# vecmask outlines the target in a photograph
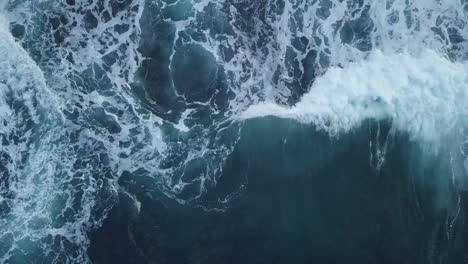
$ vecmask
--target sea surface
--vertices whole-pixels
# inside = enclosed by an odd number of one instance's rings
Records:
[[[265,264],[468,264],[468,0],[0,0],[0,264],[59,263]]]

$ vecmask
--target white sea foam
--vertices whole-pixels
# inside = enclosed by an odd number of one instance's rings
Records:
[[[2,73],[12,81],[18,100],[25,103],[28,114],[43,114],[51,122],[51,113],[79,113],[79,117],[48,125],[32,150],[26,144],[9,146],[6,152],[16,156],[17,163],[11,168],[18,180],[10,187],[16,194],[11,215],[0,220],[0,244],[9,251],[0,258],[0,263],[7,262],[10,255],[33,252],[35,247],[49,249],[44,255],[70,256],[69,263],[82,263],[87,260],[86,248],[90,245],[85,233],[104,219],[114,194],[104,192],[101,172],[111,171],[113,183],[125,171],[141,171],[163,184],[161,188],[174,198],[183,191],[179,186],[198,184],[196,180],[181,182],[180,178],[189,164],[201,157],[207,160],[207,170],[198,176],[201,193],[215,184],[225,160],[232,151],[232,145],[225,145],[219,140],[210,143],[208,129],[196,137],[169,142],[160,128],[162,118],[147,112],[129,92],[129,84],[142,59],[137,49],[140,36],[139,20],[143,13],[143,5],[165,5],[163,1],[132,1],[131,6],[107,19],[94,2],[82,1],[74,7],[64,6],[54,0],[34,1],[9,1],[10,9],[6,14],[10,21],[25,26],[25,39],[43,52],[41,67],[47,78],[9,33],[7,20],[0,27],[0,51],[3,62],[0,66],[0,76],[7,65],[14,65]],[[236,114],[250,104],[266,99],[265,103],[257,104],[241,114],[241,119],[270,115],[275,115],[315,124],[331,133],[348,131],[367,118],[392,118],[397,127],[419,138],[434,141],[460,124],[466,114],[467,64],[453,63],[437,54],[449,53],[448,49],[457,46],[456,59],[462,60],[466,54],[466,45],[446,42],[453,34],[448,31],[454,28],[466,39],[463,4],[458,1],[417,1],[391,0],[378,2],[369,0],[361,1],[370,6],[369,15],[363,15],[365,7],[348,6],[349,1],[333,1],[327,17],[318,16],[323,1],[287,1],[280,15],[275,10],[275,1],[248,1],[254,8],[248,30],[243,25],[243,1],[203,0],[192,4],[196,14],[182,21],[173,21],[178,41],[182,31],[205,23],[197,22],[197,17],[215,16],[219,28],[232,27],[232,32],[216,33],[218,26],[204,32],[207,41],[189,40],[211,52],[230,78],[229,89],[236,95],[230,102],[232,113]],[[346,67],[329,69],[295,107],[289,108],[270,103],[274,101],[286,102],[290,96],[291,70],[286,61],[302,62],[311,51],[317,51],[317,56],[313,56],[313,70],[317,76],[323,74],[329,65]],[[71,23],[63,26],[68,32],[62,45],[55,43],[48,26],[43,24],[45,14],[57,12],[65,14]],[[0,122],[4,116],[10,119],[7,127],[0,126],[0,133],[20,128],[23,120],[17,119],[5,98],[6,91],[0,81]],[[371,20],[375,27],[369,38],[355,37],[345,43],[340,34],[351,23],[368,26]],[[49,236],[66,239],[79,249],[66,248],[52,249],[51,245],[41,240]],[[193,130],[184,123],[190,120],[191,110],[186,110],[174,127],[187,134]],[[98,25],[92,29],[85,29],[84,13],[90,13],[98,19]],[[122,131],[110,134],[96,116],[118,125]],[[309,43],[303,52],[292,45],[295,37],[306,37]],[[359,45],[368,40],[372,47],[386,52],[374,52],[364,61],[369,51]],[[166,155],[172,165],[170,169],[159,169],[159,162]],[[119,33],[114,28],[121,23],[131,25],[127,31]],[[52,90],[58,102],[51,102],[53,97],[42,94],[48,88]],[[233,52],[231,59],[225,59],[221,47]],[[109,157],[109,165],[103,165],[97,154]],[[303,75],[311,70],[299,63],[298,70]],[[438,52],[427,51],[411,56],[422,46]],[[23,151],[31,161],[23,164],[20,158]],[[173,156],[186,155],[179,163],[171,160]],[[264,6],[267,10],[263,16],[254,11]],[[108,13],[112,13],[108,1],[104,1]],[[116,62],[103,61],[108,54]],[[73,54],[74,64],[66,59],[69,54]],[[258,44],[266,32],[265,45]],[[29,103],[32,99],[41,101],[35,105]],[[410,53],[395,53],[406,48]],[[214,15],[210,10],[212,4],[216,6]],[[294,59],[286,59],[291,50]],[[0,0],[0,10],[7,1]],[[25,246],[21,240],[34,242]],[[432,28],[440,28],[440,36]],[[70,138],[77,135],[75,143]],[[97,207],[107,209],[93,211]],[[116,110],[123,110],[120,116]]]
[[[416,55],[412,55],[407,52],[388,54],[378,51],[372,52],[368,58],[359,62],[351,63],[344,68],[332,67],[313,84],[308,93],[294,107],[287,107],[269,102],[265,102],[251,106],[247,110],[240,114],[240,119],[246,119],[264,116],[276,116],[284,118],[291,118],[303,123],[312,123],[319,128],[334,134],[348,131],[366,119],[392,119],[395,126],[398,130],[409,132],[412,136],[427,141],[436,141],[467,120],[468,110],[468,63],[454,63],[430,50],[424,50]]]
[[[53,206],[53,202],[59,190],[54,180],[56,169],[53,164],[55,148],[43,143],[56,138],[56,134],[48,130],[53,123],[58,120],[57,110],[54,106],[54,99],[48,90],[42,71],[14,39],[8,31],[8,23],[0,14],[0,56],[3,60],[0,64],[0,137],[5,140],[0,147],[0,151],[11,158],[6,160],[7,171],[2,171],[0,186],[0,201],[10,205],[11,211],[3,212],[4,216],[0,220],[0,242],[3,247],[3,254],[0,258],[1,263],[8,262],[15,251],[30,249],[21,247],[15,243],[21,240],[38,241],[49,233],[39,229],[48,226],[52,223],[51,210],[47,209]],[[33,144],[34,138],[41,138]]]
[[[129,70],[128,75],[115,78],[113,70],[108,77],[100,75],[85,55],[77,66],[60,57],[62,52],[51,54],[58,57],[44,58],[59,63],[51,65],[41,64],[41,69],[9,32],[7,19],[0,18],[0,56],[2,60],[0,67],[0,152],[5,152],[8,157],[6,177],[0,177],[0,203],[6,202],[10,211],[1,212],[0,223],[0,263],[9,262],[20,254],[40,254],[41,262],[60,263],[84,263],[89,262],[86,252],[89,242],[86,232],[100,225],[114,201],[116,190],[107,176],[121,175],[123,171],[134,171],[142,167],[157,175],[157,158],[165,147],[159,127],[160,118],[143,113],[127,93],[125,80],[130,79],[135,69]],[[43,26],[35,15],[41,12],[30,12],[27,7],[33,2],[25,2],[24,11],[28,19],[13,22],[20,24],[26,21],[35,21],[30,26],[35,30]],[[120,130],[109,136],[104,123],[98,123],[100,117],[113,126],[118,126]],[[135,56],[126,54],[123,58],[120,70],[134,63]],[[85,76],[102,83],[82,83],[83,75],[90,68],[94,77]],[[10,142],[5,146],[1,137],[9,138],[18,137],[21,143]],[[52,45],[47,38],[43,38],[44,43],[34,40],[46,49]],[[45,240],[51,237],[60,243],[54,248]],[[62,113],[71,113],[80,111],[79,117],[69,118]],[[86,53],[92,54],[93,48],[80,50],[77,54]],[[138,10],[132,9],[138,17],[143,9],[140,5]],[[119,115],[113,110],[119,108],[127,109]],[[114,87],[116,93],[101,92]],[[124,14],[118,13],[119,21],[123,21]],[[130,23],[132,16],[125,16],[125,20]],[[81,28],[77,28],[69,38],[76,37],[75,33]],[[38,248],[48,248],[42,252],[38,253]],[[115,142],[126,142],[124,147]],[[112,19],[109,31],[113,28]],[[21,241],[28,241],[27,246]],[[10,12],[8,18],[14,17]],[[90,86],[95,90],[89,92]],[[72,43],[78,45],[79,40]]]

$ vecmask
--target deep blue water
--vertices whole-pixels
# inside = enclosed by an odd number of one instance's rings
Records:
[[[468,107],[468,2],[464,0],[385,1],[353,0],[0,0],[0,187],[0,263],[159,263],[178,264],[247,263],[390,264],[468,264]]]
[[[451,206],[455,197],[450,183],[441,175],[440,156],[431,157],[430,165],[422,169],[415,165],[419,163],[420,149],[404,135],[396,136],[387,154],[389,158],[378,173],[369,163],[368,140],[376,130],[376,124],[368,121],[354,133],[333,139],[311,127],[273,118],[247,121],[241,134],[241,139],[225,165],[218,187],[222,192],[248,177],[248,184],[240,199],[227,212],[211,212],[179,205],[162,197],[151,199],[138,186],[146,184],[129,178],[121,178],[121,185],[135,193],[142,203],[141,212],[136,217],[128,198],[123,197],[119,205],[112,210],[103,228],[93,233],[90,255],[98,263],[348,263],[428,263],[441,261],[445,263],[462,263],[466,262],[467,229],[461,220],[466,212],[467,192],[460,193],[462,207],[459,217],[451,228],[447,228],[447,219],[456,209]]]

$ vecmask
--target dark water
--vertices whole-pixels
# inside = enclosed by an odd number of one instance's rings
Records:
[[[243,128],[240,141],[226,163],[220,182],[220,189],[228,189],[244,178],[248,178],[248,184],[241,198],[228,211],[220,213],[185,207],[161,197],[149,197],[141,187],[145,182],[122,177],[120,185],[135,194],[142,203],[140,215],[135,215],[135,210],[128,198],[122,196],[119,205],[113,209],[103,228],[93,233],[89,253],[95,263],[387,263],[465,263],[467,259],[467,228],[463,220],[468,210],[468,193],[453,194],[453,186],[445,175],[446,157],[435,155],[422,158],[421,148],[405,135],[398,134],[393,138],[387,153],[387,160],[379,172],[369,163],[369,138],[374,138],[378,126],[373,122],[368,122],[352,133],[334,139],[307,126],[290,121],[272,118],[248,121]],[[453,204],[456,199],[460,199],[460,208],[454,208]],[[389,132],[383,123],[381,130]]]
[[[467,111],[463,101],[468,98],[468,75],[456,71],[468,69],[468,0],[381,0],[39,0],[0,0],[0,85],[0,263],[58,263],[277,264],[468,264],[468,148]],[[286,110],[298,105],[330,68],[338,70],[356,67],[377,51],[388,62],[396,54],[413,55],[427,49],[444,64],[430,68],[446,74],[425,81],[424,65],[404,66],[422,76],[398,76],[377,64],[390,77],[381,81],[384,92],[374,87],[363,95],[355,82],[330,95],[328,104],[345,101],[354,107],[336,117],[304,112],[286,119],[278,113],[243,119],[246,109],[267,102]],[[460,118],[454,127],[433,129],[434,142],[413,131],[418,126],[446,124],[454,117]],[[412,81],[420,94],[395,92],[384,81],[400,79]],[[301,123],[296,120],[309,114],[318,119]],[[362,83],[366,81],[375,77],[371,74],[360,76]],[[397,109],[381,118],[387,107]],[[345,127],[350,120],[357,121],[353,128]],[[423,89],[436,83],[441,89]],[[387,93],[397,102],[385,102]],[[338,133],[325,130],[336,125]],[[345,97],[356,93],[366,98]]]

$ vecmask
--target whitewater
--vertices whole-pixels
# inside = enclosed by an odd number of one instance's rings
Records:
[[[248,176],[226,188],[226,168],[246,128],[273,117],[299,124],[305,131],[324,132],[331,141],[356,137],[370,121],[379,127],[377,139],[370,138],[365,146],[371,160],[378,155],[378,170],[385,164],[387,143],[402,135],[408,135],[411,142],[420,147],[416,154],[428,158],[413,166],[426,168],[440,158],[441,167],[450,169],[438,173],[449,180],[457,194],[468,187],[468,156],[468,2],[452,0],[407,2],[397,0],[379,1],[227,1],[219,0],[187,1],[151,0],[125,1],[0,1],[0,263],[92,263],[89,251],[93,242],[91,234],[103,227],[111,211],[127,200],[134,219],[153,209],[148,201],[199,209],[207,214],[228,212],[242,200],[249,185]],[[453,222],[462,221],[460,196],[456,196],[453,215],[447,216],[447,240],[452,239]],[[269,138],[276,130],[254,130],[260,138]],[[380,139],[380,124],[389,124],[389,133]],[[381,140],[384,149],[371,149]],[[321,150],[311,150],[307,155],[313,156]],[[292,140],[285,137],[283,145]]]
[[[468,106],[468,63],[453,62],[431,50],[423,50],[414,55],[406,51],[399,53],[385,53],[381,51],[373,51],[365,60],[351,63],[344,68],[332,67],[322,76],[316,80],[310,89],[301,99],[298,103],[291,107],[286,107],[272,103],[263,103],[251,106],[240,115],[240,119],[245,119],[266,116],[275,116],[294,119],[303,123],[311,123],[333,135],[347,132],[367,119],[381,120],[390,119],[397,130],[409,133],[416,140],[437,146],[441,138],[461,133],[467,124]]]

